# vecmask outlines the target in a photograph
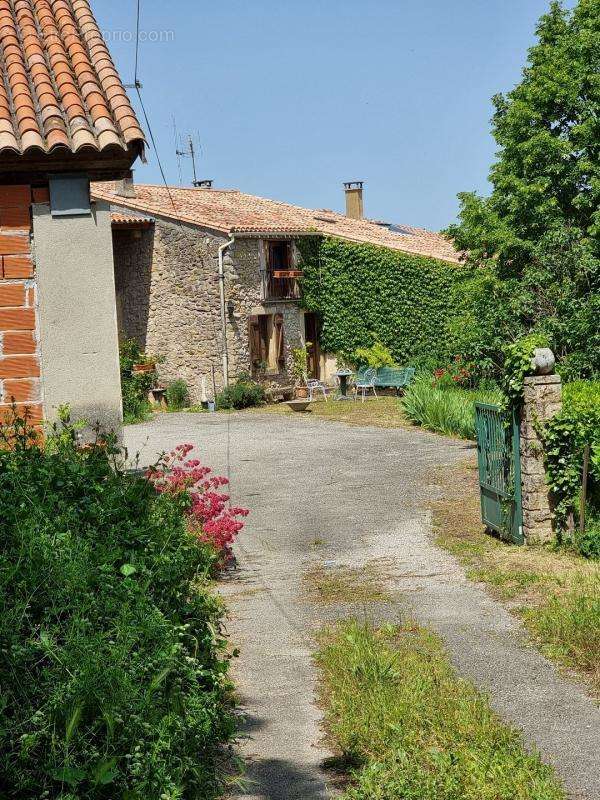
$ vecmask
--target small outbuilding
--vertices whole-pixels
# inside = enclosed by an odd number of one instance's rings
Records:
[[[0,414],[5,415],[14,401],[23,412],[27,406],[34,422],[55,419],[60,405],[70,404],[75,415],[114,428],[122,421],[110,206],[106,201],[91,198],[90,181],[123,179],[144,151],[144,136],[87,0],[0,0],[0,64],[3,80],[0,84]]]

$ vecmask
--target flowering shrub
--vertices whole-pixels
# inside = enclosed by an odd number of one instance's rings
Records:
[[[435,370],[433,374],[434,378],[432,385],[437,388],[443,388],[458,387],[465,388],[470,387],[472,383],[473,371],[474,365],[464,362],[463,357],[457,354],[451,364],[446,367]]]
[[[101,441],[80,449],[76,427],[57,428],[47,438],[48,446],[33,438],[23,420],[11,420],[7,428],[0,424],[0,792],[2,800],[155,800],[210,800],[222,796],[224,780],[223,749],[235,734],[227,644],[222,628],[223,605],[212,591],[209,576],[216,560],[213,548],[199,541],[188,529],[188,498],[181,494],[158,493],[148,480],[122,470],[123,455]]]
[[[211,468],[203,465],[198,459],[188,458],[194,448],[192,444],[181,444],[176,447],[161,460],[158,465],[149,469],[145,475],[158,492],[179,495],[187,492],[190,501],[187,511],[188,527],[201,541],[211,544],[225,558],[229,555],[233,541],[245,524],[240,518],[248,516],[249,510],[239,507],[229,506],[230,496],[220,490],[229,484],[228,478],[214,475]]]

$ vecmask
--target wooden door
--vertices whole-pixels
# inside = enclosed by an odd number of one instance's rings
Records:
[[[310,378],[320,379],[320,354],[319,340],[320,336],[319,327],[319,321],[317,315],[313,313],[306,313],[304,317],[305,327],[305,339],[307,344],[308,354],[308,374]]]

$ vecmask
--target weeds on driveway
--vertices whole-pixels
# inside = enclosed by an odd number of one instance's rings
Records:
[[[386,588],[384,578],[374,565],[367,564],[358,568],[343,566],[328,567],[321,565],[315,565],[304,575],[304,589],[312,601],[325,605],[386,602],[392,598]]]
[[[326,709],[326,723],[333,747],[340,751],[351,773],[351,783],[344,795],[345,800],[367,800],[395,798],[420,800],[562,800],[565,796],[550,767],[543,764],[538,755],[526,752],[518,733],[500,721],[491,710],[486,698],[477,692],[471,684],[457,677],[438,639],[426,631],[414,626],[374,628],[350,620],[324,632],[317,660],[323,674],[323,699]]]
[[[570,551],[545,547],[520,547],[504,543],[485,533],[480,518],[479,494],[476,463],[469,463],[432,477],[443,486],[444,499],[433,503],[433,518],[438,544],[453,553],[466,566],[468,578],[485,583],[494,596],[505,603],[523,619],[532,636],[546,655],[566,667],[577,671],[590,685],[594,694],[600,694],[600,563],[584,559]]]

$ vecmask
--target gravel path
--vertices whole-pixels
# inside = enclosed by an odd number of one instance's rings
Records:
[[[333,792],[321,764],[330,755],[322,741],[319,711],[315,704],[315,671],[312,664],[313,634],[325,621],[348,614],[393,620],[409,616],[437,631],[444,639],[457,669],[490,695],[493,708],[522,731],[526,740],[557,768],[573,800],[600,799],[600,711],[579,686],[560,678],[553,666],[528,644],[522,625],[480,587],[468,581],[455,560],[431,542],[426,500],[439,497],[440,488],[430,482],[438,467],[451,467],[469,457],[471,445],[415,430],[359,428],[304,417],[292,418],[268,414],[206,415],[162,415],[150,423],[126,429],[126,444],[148,464],[159,452],[185,440],[196,444],[203,460],[224,474],[229,444],[234,501],[253,510],[237,551],[241,569],[222,586],[230,611],[229,633],[242,652],[235,669],[246,719],[246,737],[241,748],[248,765],[248,786],[235,797],[247,800],[324,800]],[[323,605],[310,599],[303,578],[315,566],[324,570],[371,565],[383,572],[391,597],[384,603]]]

